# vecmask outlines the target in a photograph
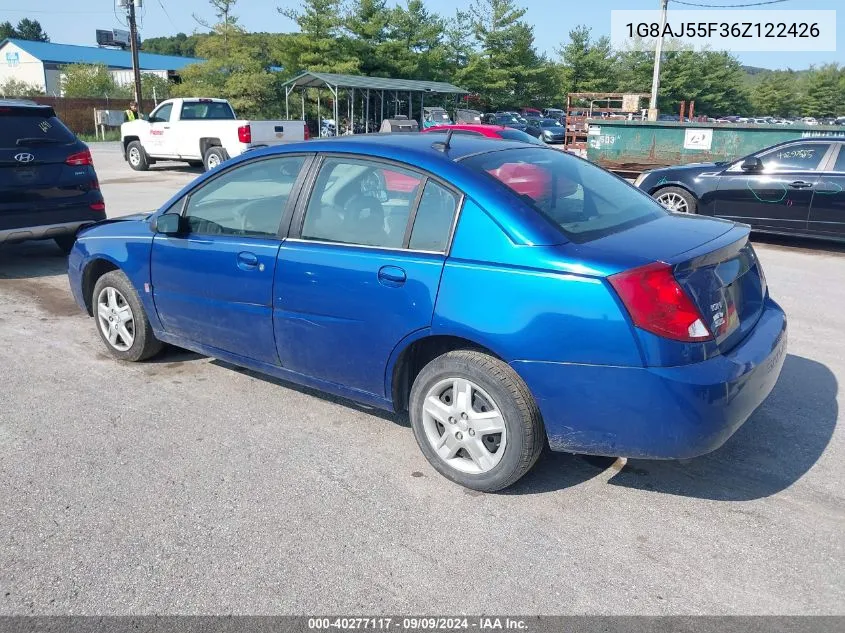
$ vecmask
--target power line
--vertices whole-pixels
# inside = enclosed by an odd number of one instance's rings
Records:
[[[690,2],[682,0],[671,0],[671,2],[682,5],[707,8],[713,8],[728,9],[750,7],[779,4],[790,0],[768,0],[750,3],[746,3],[730,5],[719,5],[700,3]]]
[[[173,20],[169,14],[162,1],[163,0],[157,0],[157,1],[159,5],[162,9],[168,20],[171,24],[174,29],[178,30]]]

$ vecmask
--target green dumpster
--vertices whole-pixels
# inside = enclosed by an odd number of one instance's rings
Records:
[[[588,159],[610,170],[626,172],[639,172],[658,167],[703,162],[731,161],[780,142],[827,136],[845,138],[845,128],[838,126],[764,125],[714,123],[688,123],[590,119],[587,148]]]

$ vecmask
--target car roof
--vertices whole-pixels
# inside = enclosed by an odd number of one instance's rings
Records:
[[[398,160],[415,164],[429,163],[433,161],[458,161],[470,155],[503,149],[504,145],[491,146],[489,139],[482,137],[456,135],[451,139],[449,151],[444,153],[442,149],[443,137],[417,132],[403,133],[364,134],[316,139],[254,150],[241,155],[245,157],[266,154],[297,152],[331,152],[368,154],[372,156]],[[500,143],[511,143],[515,147],[535,148],[532,144],[501,139]],[[504,129],[499,126],[467,126],[477,128]]]

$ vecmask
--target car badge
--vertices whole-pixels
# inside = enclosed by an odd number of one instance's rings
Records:
[[[27,153],[19,153],[14,156],[15,160],[21,163],[27,164],[33,162],[35,159],[34,155]]]

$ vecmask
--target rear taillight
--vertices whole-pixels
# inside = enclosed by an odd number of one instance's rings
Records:
[[[307,124],[308,123],[304,124],[304,140],[310,140],[310,130]]]
[[[699,311],[678,283],[673,275],[671,266],[661,261],[608,277],[610,282],[622,300],[636,326],[651,333],[674,340],[686,342],[696,342],[711,339],[712,335],[705,324]]]
[[[251,133],[251,129],[250,125],[246,125],[238,127],[238,138],[239,142],[248,144],[252,142]]]
[[[66,164],[72,166],[82,166],[89,165],[93,166],[93,159],[90,150],[86,149],[84,151],[72,154],[66,158]]]
[[[96,211],[105,211],[105,203],[103,202],[94,202],[89,205],[89,209]]]

